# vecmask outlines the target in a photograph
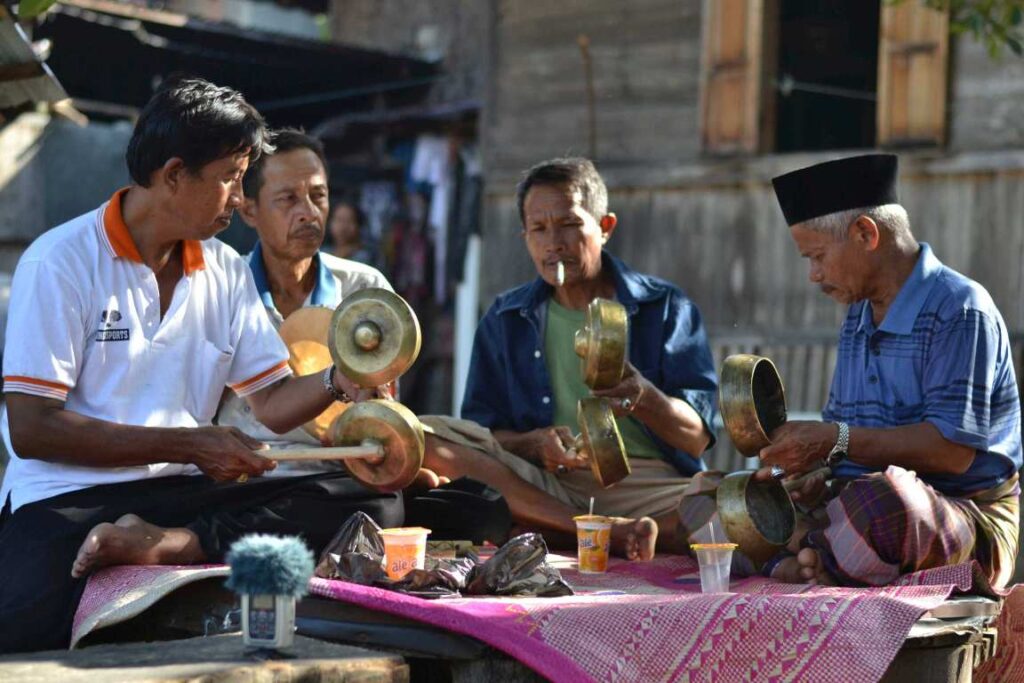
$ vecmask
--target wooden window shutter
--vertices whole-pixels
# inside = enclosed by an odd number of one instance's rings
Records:
[[[906,0],[895,6],[883,4],[880,24],[877,122],[878,144],[891,146],[942,145],[945,139],[947,96],[947,71],[949,36],[948,13],[926,7],[918,0]]]
[[[704,151],[718,154],[753,153],[759,150],[760,106],[762,74],[761,68],[764,0],[705,0],[703,7],[703,37],[701,126]]]

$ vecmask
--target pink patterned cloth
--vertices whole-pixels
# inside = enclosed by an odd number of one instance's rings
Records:
[[[646,564],[613,560],[607,575],[586,575],[563,569],[563,576],[580,591],[580,595],[555,599],[527,598],[467,598],[432,602],[338,581],[313,579],[311,593],[424,622],[481,639],[555,681],[877,681],[902,645],[910,628],[926,611],[940,605],[954,589],[969,590],[972,584],[972,565],[939,569],[934,583],[926,572],[905,577],[902,585],[870,589],[833,588],[783,584],[760,577],[736,582],[731,594],[701,595],[695,561],[684,557],[662,557]]]
[[[186,566],[145,565],[141,566],[119,566],[102,569],[91,575],[81,598],[73,621],[70,648],[74,649],[80,640],[93,631],[133,618],[179,588],[205,579],[226,577],[230,572],[228,565],[192,565]]]
[[[613,559],[606,574],[584,574],[562,568],[563,576],[580,594],[561,598],[465,598],[430,601],[344,582],[314,578],[309,585],[313,594],[420,621],[484,641],[555,681],[878,681],[902,645],[912,624],[954,592],[978,588],[972,563],[905,575],[895,586],[861,589],[782,584],[762,577],[735,581],[729,594],[701,595],[696,564],[687,557],[663,556],[649,563],[631,563]],[[91,630],[133,617],[168,593],[192,581],[227,575],[227,566],[200,567],[114,567],[96,573],[90,580],[75,618],[75,640]],[[978,669],[978,681],[1024,681],[1024,587],[1011,591],[1000,617],[997,656]]]

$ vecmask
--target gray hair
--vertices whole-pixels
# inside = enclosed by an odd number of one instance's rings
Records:
[[[898,240],[910,234],[910,225],[908,213],[901,204],[887,204],[882,206],[865,207],[841,211],[810,219],[802,223],[802,227],[818,232],[829,234],[838,240],[846,240],[848,227],[861,215],[869,217],[879,226],[882,231],[887,231]]]

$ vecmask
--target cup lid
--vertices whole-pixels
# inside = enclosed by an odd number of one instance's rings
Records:
[[[430,529],[419,527],[400,527],[398,528],[389,528],[381,530],[381,534],[386,535],[401,536],[399,535],[417,536],[431,533]]]
[[[573,520],[577,522],[588,522],[605,523],[612,524],[612,518],[602,515],[591,515],[582,515],[574,516]]]
[[[690,548],[695,551],[700,550],[733,550],[739,546],[734,543],[698,543],[696,544],[691,544]]]

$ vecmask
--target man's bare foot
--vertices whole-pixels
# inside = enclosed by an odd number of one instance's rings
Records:
[[[781,561],[777,567],[772,571],[771,577],[786,583],[803,583],[815,585],[836,585],[834,578],[825,570],[819,553],[815,550],[810,548],[803,548],[795,557],[788,557]]]
[[[118,564],[188,564],[202,561],[205,556],[194,533],[184,528],[165,529],[149,523],[134,514],[126,514],[113,523],[102,523],[94,527],[87,535],[72,566],[71,575],[76,578],[85,576],[103,567]]]
[[[631,519],[617,518],[613,524],[611,531],[611,553],[629,560],[640,560],[645,561],[653,559],[658,535],[658,524],[648,516],[638,519]]]

